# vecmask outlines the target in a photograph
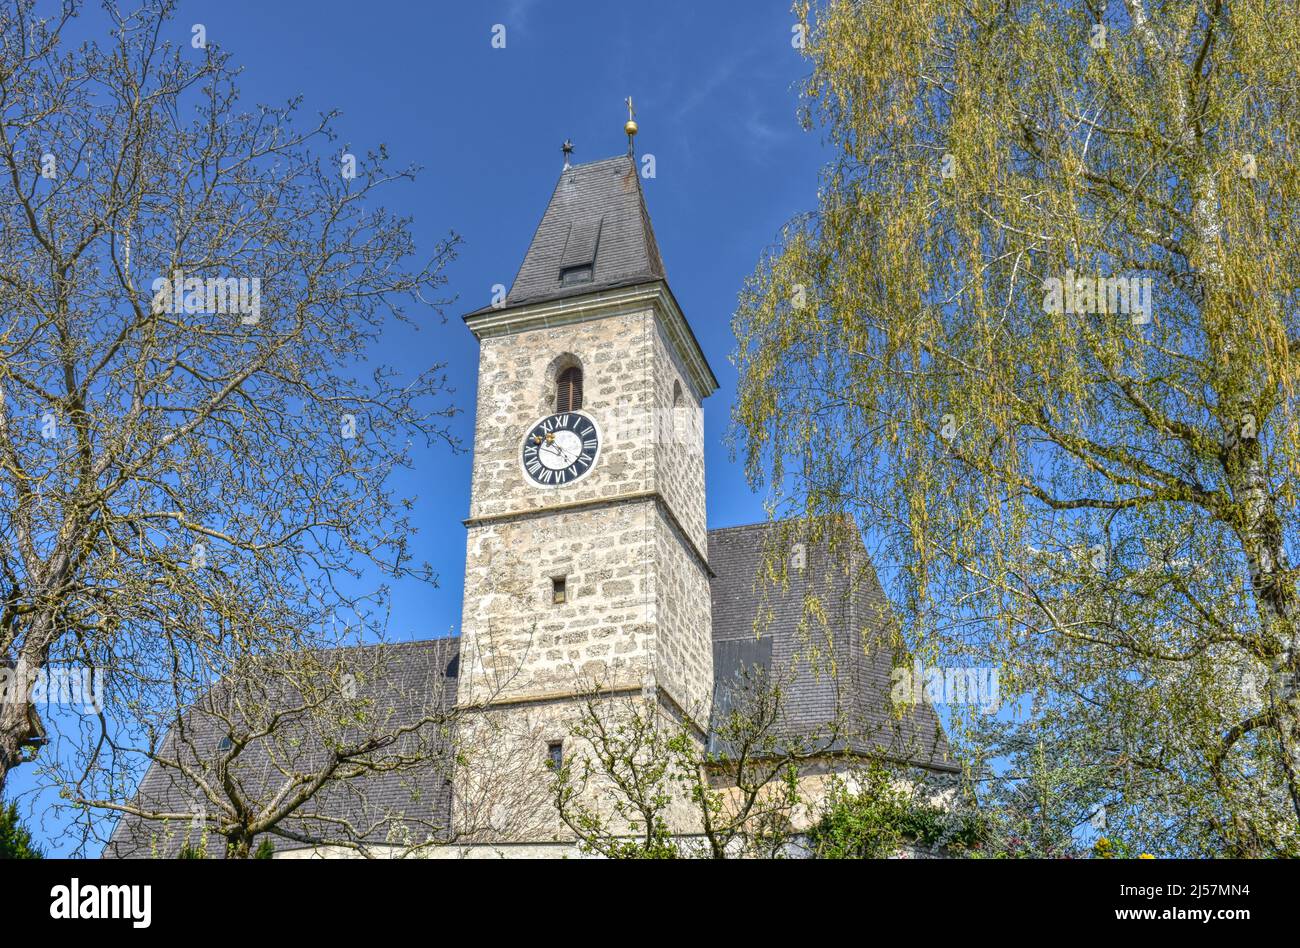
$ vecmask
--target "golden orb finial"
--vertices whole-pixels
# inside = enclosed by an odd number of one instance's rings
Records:
[[[629,96],[625,101],[628,111],[628,119],[625,125],[625,133],[627,134],[629,143],[629,154],[633,149],[633,139],[638,130],[638,126],[634,118],[635,113],[634,110],[632,97]]]

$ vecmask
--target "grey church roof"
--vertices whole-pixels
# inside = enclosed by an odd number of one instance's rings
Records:
[[[564,168],[505,299],[465,314],[463,318],[477,335],[476,322],[493,318],[508,310],[627,287],[658,285],[672,302],[692,350],[688,363],[698,367],[701,398],[718,389],[718,382],[689,321],[684,318],[668,281],[649,215],[635,157],[623,155]]]
[[[897,715],[889,700],[891,669],[907,657],[890,642],[891,610],[859,539],[847,553],[832,550],[827,543],[806,542],[804,567],[789,570],[788,585],[773,584],[768,575],[765,556],[779,537],[780,525],[764,523],[709,531],[708,555],[714,574],[711,587],[715,680],[715,719],[728,708],[740,668],[756,664],[783,684],[783,713],[778,732],[792,743],[824,733],[829,722],[840,719],[849,725],[826,750],[840,754],[881,756],[895,762],[944,771],[955,771],[940,722],[931,705],[922,704]],[[379,844],[403,833],[422,841],[431,830],[451,826],[451,760],[439,758],[423,769],[369,776],[348,782],[315,799],[289,825],[309,831],[316,817],[339,818],[372,828],[367,841]],[[361,683],[361,697],[371,697],[411,718],[433,693],[447,709],[456,703],[459,640],[444,638],[387,647],[383,676]],[[130,815],[119,820],[104,851],[104,857],[175,857],[186,842],[197,843],[197,834],[182,825],[147,824]],[[161,809],[187,813],[196,797],[173,772],[153,766],[141,781],[137,798]],[[828,620],[824,626],[804,621],[804,601],[815,594]],[[216,751],[221,734],[198,721],[196,745]],[[249,772],[265,768],[266,756],[249,747]],[[710,749],[724,754],[728,748],[713,734]],[[298,848],[292,840],[272,839],[278,849]],[[304,742],[304,765],[319,750]],[[411,696],[407,710],[393,696]],[[278,777],[269,767],[268,786]],[[209,855],[220,857],[217,841]]]
[[[424,753],[418,748],[442,747],[432,764],[418,769],[394,769],[329,784],[283,824],[292,832],[339,838],[341,822],[355,828],[356,839],[376,844],[403,838],[419,843],[446,830],[451,820],[451,744],[435,725],[425,725],[421,736],[405,735],[373,757],[381,765],[404,753]],[[336,650],[323,654],[356,671],[357,697],[371,706],[373,715],[384,717],[379,730],[391,735],[416,726],[424,719],[455,707],[460,643],[455,637]],[[310,725],[296,723],[279,731],[272,753],[266,742],[250,744],[241,756],[237,779],[251,802],[265,804],[285,783],[284,770],[316,773],[327,750],[312,739]],[[198,849],[203,834],[187,820],[147,822],[130,814],[118,820],[102,854],[106,858],[175,858],[187,844]],[[211,810],[211,804],[175,769],[151,765],[140,782],[134,802],[154,812],[192,813],[196,805]],[[174,731],[168,735],[161,756],[177,757],[209,779],[212,772],[194,760],[195,754],[214,759],[219,752],[228,705],[220,707],[217,715],[204,714],[202,701],[188,716],[189,737],[178,756]],[[221,837],[208,836],[208,858],[224,858]],[[299,842],[267,835],[277,850],[301,848]],[[380,671],[368,677],[362,670]]]
[[[544,302],[597,291],[667,279],[645,203],[635,158],[625,155],[568,167],[561,174],[504,303],[508,307]],[[491,306],[477,312],[491,311]]]
[[[818,743],[811,738],[831,735],[830,725],[837,722],[832,751],[878,755],[892,761],[946,771],[955,769],[938,715],[929,703],[895,708],[891,702],[892,670],[908,658],[893,634],[894,615],[856,530],[847,530],[842,548],[834,549],[828,539],[781,535],[791,524],[762,523],[709,531],[708,558],[715,575],[711,583],[715,686],[715,718],[725,708],[742,667],[757,666],[782,686],[783,733],[808,747]],[[785,550],[789,542],[802,542],[803,565],[789,565],[781,583],[769,576],[768,553]],[[825,619],[824,623],[805,608],[814,599]],[[715,734],[712,743],[715,750],[727,750]]]

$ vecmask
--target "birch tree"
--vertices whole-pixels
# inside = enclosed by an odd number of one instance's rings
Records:
[[[807,30],[806,125],[823,129],[834,156],[821,181],[815,210],[786,227],[743,291],[735,320],[741,381],[734,437],[754,483],[773,485],[779,506],[802,515],[849,512],[890,551],[905,627],[924,655],[975,655],[1001,665],[1005,699],[1028,698],[1044,739],[1053,734],[1089,787],[1072,789],[1075,819],[1105,805],[1112,837],[1139,852],[1272,854],[1300,852],[1300,640],[1295,572],[1300,255],[1297,227],[1300,23],[1286,4],[1252,0],[834,0],[795,9]]]

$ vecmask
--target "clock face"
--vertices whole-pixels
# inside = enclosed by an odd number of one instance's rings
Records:
[[[543,418],[526,433],[521,443],[521,462],[526,476],[536,484],[545,487],[567,486],[582,478],[592,469],[599,452],[599,431],[594,420],[583,412],[562,412]]]

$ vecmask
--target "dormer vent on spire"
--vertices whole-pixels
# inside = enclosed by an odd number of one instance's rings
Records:
[[[560,261],[559,280],[565,286],[593,281],[595,265],[603,220],[603,215],[593,220],[580,220],[571,225],[565,247]]]

